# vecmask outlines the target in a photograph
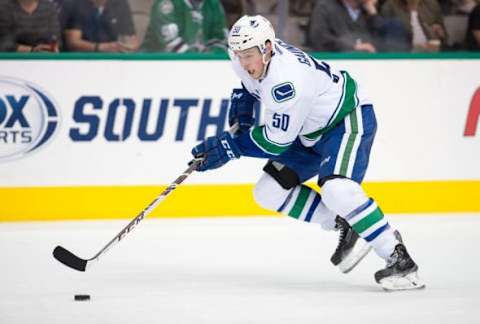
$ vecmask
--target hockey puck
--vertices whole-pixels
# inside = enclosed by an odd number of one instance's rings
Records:
[[[90,295],[75,295],[74,298],[75,301],[86,301],[90,300]]]

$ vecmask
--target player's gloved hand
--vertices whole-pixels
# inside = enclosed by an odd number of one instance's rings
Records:
[[[233,89],[231,96],[231,101],[228,118],[230,128],[237,123],[239,129],[235,131],[234,135],[237,135],[248,132],[253,125],[255,120],[253,116],[254,110],[253,108],[256,101],[256,98],[252,96],[249,92],[244,89]]]
[[[203,161],[197,169],[197,171],[204,171],[218,168],[222,166],[232,159],[236,159],[241,156],[241,152],[231,136],[228,132],[224,132],[219,136],[209,137],[203,142],[199,144],[192,149],[192,155],[197,158],[200,157],[204,157]]]

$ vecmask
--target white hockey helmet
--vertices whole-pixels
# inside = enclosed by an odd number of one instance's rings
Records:
[[[265,45],[266,41],[270,41],[273,47],[275,40],[275,32],[271,23],[264,17],[260,15],[252,16],[245,15],[238,20],[231,28],[228,38],[228,46],[231,51],[240,51],[254,47],[258,47],[261,53],[265,54],[266,47]]]

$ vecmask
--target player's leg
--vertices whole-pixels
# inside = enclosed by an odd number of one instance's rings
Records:
[[[408,289],[417,288],[422,285],[416,275],[417,267],[406,251],[397,231],[388,223],[379,207],[373,199],[368,197],[360,185],[367,169],[370,151],[376,129],[376,123],[373,108],[369,106],[364,106],[351,113],[345,120],[344,124],[338,126],[317,144],[316,148],[323,151],[323,155],[329,153],[332,158],[322,166],[319,175],[319,182],[324,203],[330,209],[342,217],[353,229],[357,233],[374,248],[375,252],[386,261],[390,266],[376,274],[375,278],[384,288],[395,289],[391,284],[386,283],[392,276],[404,278],[409,284],[402,283],[401,289]]]
[[[312,178],[318,174],[318,167],[322,157],[316,152],[310,148],[305,147],[300,140],[296,140],[287,151],[267,163],[263,169],[265,173],[258,182],[254,191],[255,198],[258,203],[265,208],[274,210],[286,215],[303,221],[321,224],[322,228],[326,230],[331,230],[335,228],[335,219],[336,215],[325,207],[319,193],[303,184],[307,180]],[[278,197],[274,198],[272,192],[275,192]]]
[[[264,208],[280,212],[285,215],[302,221],[320,224],[324,230],[339,230],[341,239],[337,249],[331,259],[333,265],[339,265],[342,272],[346,273],[353,269],[370,250],[372,248],[362,240],[359,237],[352,229],[350,225],[325,206],[321,196],[318,192],[302,184],[301,184],[296,172],[280,163],[269,161],[264,169],[265,172],[257,183],[254,190],[254,196],[257,203]]]
[[[405,246],[401,240],[399,232],[392,227],[375,201],[367,196],[359,184],[350,179],[335,178],[326,181],[322,188],[322,195],[326,206],[340,215],[348,222],[355,232],[356,232],[374,248],[375,252],[387,262],[386,268],[375,273],[375,280],[388,290],[414,289],[424,287],[424,283],[419,279],[417,273],[418,267],[408,253]]]
[[[341,219],[333,212],[325,206],[319,193],[301,183],[317,175],[323,157],[312,149],[304,146],[297,140],[289,150],[273,161],[269,161],[264,168],[265,172],[256,185],[254,195],[258,204],[267,209],[278,211],[285,215],[307,222],[318,223],[326,230],[340,230],[345,243],[341,256],[331,260],[337,265],[343,258],[351,257],[360,260],[368,251],[364,251],[366,243],[362,240],[358,240],[358,236],[351,228],[349,224]],[[347,269],[343,270],[347,273],[354,265]],[[358,255],[353,256],[354,252]]]
[[[333,230],[335,227],[335,219],[336,215],[325,206],[319,193],[312,189],[302,184],[300,179],[295,171],[288,167],[278,162],[269,161],[264,169],[265,173],[261,176],[254,189],[254,198],[259,205],[266,209],[273,210],[296,219],[307,222],[318,223],[326,230]]]

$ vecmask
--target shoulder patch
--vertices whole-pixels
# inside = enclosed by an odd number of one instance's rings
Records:
[[[295,97],[295,89],[292,83],[290,82],[284,82],[273,87],[271,92],[273,97],[276,102],[283,102]]]

